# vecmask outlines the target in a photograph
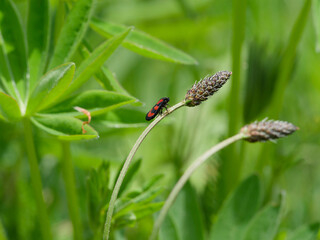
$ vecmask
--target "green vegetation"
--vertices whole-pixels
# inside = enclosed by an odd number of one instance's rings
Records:
[[[231,240],[320,240],[319,176],[320,166],[320,82],[319,65],[320,1],[201,0],[150,0],[1,0],[0,7],[0,239],[33,239],[84,240],[88,239]],[[150,123],[145,120],[146,114],[161,97],[169,97],[171,106]],[[286,136],[298,129],[294,125],[299,126],[299,131],[276,142],[251,142],[271,140]],[[265,118],[285,120],[291,123],[263,120]],[[193,83],[202,79],[198,86]]]

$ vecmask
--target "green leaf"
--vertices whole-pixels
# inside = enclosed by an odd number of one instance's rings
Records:
[[[303,226],[294,231],[291,235],[289,235],[287,239],[290,240],[316,240],[317,238],[317,236],[320,230],[320,224],[318,223],[313,223],[315,224],[305,225]]]
[[[44,116],[40,117],[32,117],[31,119],[34,124],[41,129],[50,134],[58,137],[58,139],[65,140],[71,140],[69,141],[97,138],[98,134],[93,128],[88,125],[85,125],[84,128],[87,131],[84,135],[82,132],[82,122],[78,119],[72,117],[64,116]]]
[[[123,46],[141,55],[148,57],[165,61],[174,62],[185,64],[197,64],[197,62],[194,58],[179,50],[141,31],[137,30],[133,30],[129,37],[124,41]],[[90,24],[91,28],[103,36],[108,38],[117,34],[123,31],[127,27],[109,22],[103,22],[97,19],[93,19]]]
[[[156,198],[163,190],[163,188],[157,187],[158,188],[151,189],[138,195],[133,198],[122,198],[118,199],[116,203],[115,212],[112,219],[116,219],[129,213],[130,212],[134,211],[138,206],[142,206],[150,202]]]
[[[118,194],[119,198],[125,189],[126,191],[126,189],[131,182],[133,178],[138,171],[140,167],[141,163],[141,159],[140,159],[131,164],[131,165],[128,170],[126,174],[120,189]],[[117,176],[116,179],[118,179],[119,175],[124,163],[123,163],[120,168]]]
[[[24,97],[28,88],[28,76],[27,78],[28,70],[26,50],[26,39],[22,27],[21,20],[15,5],[11,0],[2,0],[0,6],[0,45],[1,51],[0,56],[0,76],[4,77],[3,80],[7,81],[4,85],[8,88],[7,91],[19,101],[24,101]]]
[[[94,122],[93,121],[93,126],[97,129],[99,129],[99,133],[102,135],[103,134],[108,134],[113,131],[121,129],[124,129],[126,131],[125,129],[131,128],[142,128],[147,126],[147,121],[146,123],[145,117],[146,113],[139,110],[135,108],[130,108],[130,106],[128,107],[124,107],[118,108],[108,112],[107,113],[96,118]]]
[[[282,199],[279,204],[272,204],[267,206],[259,212],[254,217],[249,225],[245,235],[244,240],[273,240],[277,232],[277,230],[281,221],[281,213],[284,206],[284,202]]]
[[[96,72],[94,76],[97,81],[105,90],[109,90],[124,94],[125,95],[132,96],[131,94],[126,91],[116,78],[114,74],[106,67],[105,66],[101,66]],[[81,50],[81,54],[83,58],[89,58],[90,54],[91,54],[89,50],[90,49],[89,45],[85,42],[82,46]],[[136,101],[135,106],[141,106],[142,104],[137,98],[137,103]]]
[[[273,94],[268,116],[277,118],[282,108],[285,90],[289,81],[291,72],[293,67],[298,45],[300,41],[308,19],[311,6],[311,0],[305,0],[304,4],[299,14],[291,31],[289,40],[285,50],[283,56],[279,69],[281,70],[277,79],[274,94]]]
[[[253,175],[243,181],[240,185],[231,195],[226,201],[218,214],[216,222],[214,224],[210,234],[210,240],[236,240],[241,239],[244,235],[246,229],[251,219],[259,208],[261,200],[260,191],[260,184],[259,180],[257,176]]]
[[[21,117],[21,113],[18,104],[15,99],[8,95],[4,93],[0,92],[0,116],[1,114],[3,118],[9,121],[16,121],[20,119]]]
[[[110,164],[106,162],[102,162],[98,169],[92,169],[87,179],[88,204],[89,219],[92,227],[95,232],[99,230],[101,224],[104,219],[103,218],[101,222],[101,212],[108,201],[109,203],[109,195],[112,193],[109,189],[110,173]]]
[[[41,77],[44,71],[47,62],[49,37],[50,37],[49,16],[49,4],[48,0],[30,0],[28,8],[27,29],[28,51],[28,56],[30,76],[30,90],[32,90],[35,85],[37,80]]]
[[[180,240],[181,238],[180,239],[178,235],[178,231],[177,227],[174,222],[173,217],[172,217],[169,215],[167,215],[159,231],[159,237],[158,235],[159,240]]]
[[[166,231],[168,231],[168,235],[178,236],[172,239],[187,240],[192,240],[196,239],[198,240],[205,239],[203,219],[202,213],[200,207],[195,190],[191,186],[190,182],[187,182],[179,194],[175,202],[169,211],[168,215],[165,220],[166,224],[162,226],[160,230],[161,234],[166,235]],[[169,227],[167,230],[168,224],[169,222]]]
[[[99,69],[98,69],[94,76],[97,81],[103,88],[103,89],[111,91],[115,91],[115,90],[111,85],[107,77],[105,76],[104,75],[101,69],[102,67]],[[89,58],[91,53],[89,44],[86,44],[88,43],[84,41],[84,42],[81,47],[80,52],[80,54],[83,59],[81,59],[82,61],[85,59]],[[101,77],[101,81],[100,79]]]
[[[92,116],[101,114],[119,107],[137,101],[133,98],[120,94],[112,92],[101,90],[91,90],[80,94],[76,96],[61,103],[55,107],[50,108],[46,113],[59,113],[64,114],[70,116],[80,116],[84,117],[84,115],[78,112],[73,109],[76,105],[87,110],[91,113]]]
[[[97,77],[98,77],[102,85],[102,86],[106,86],[107,82],[108,81],[113,89],[118,92],[126,95],[130,95],[122,86],[117,79],[113,73],[107,68],[103,66],[102,67],[100,73],[99,71]]]
[[[37,111],[45,108],[53,104],[61,95],[68,87],[73,78],[75,70],[75,63],[67,63],[62,65],[61,65],[54,69],[50,71],[41,78],[31,95],[27,108],[27,114],[31,114]]]
[[[139,204],[130,212],[127,214],[120,217],[116,219],[115,228],[118,228],[130,225],[132,225],[137,221],[147,216],[149,216],[156,212],[160,210],[163,205],[163,202],[154,202],[156,203]]]
[[[143,187],[142,191],[146,191],[150,189],[153,186],[160,180],[164,177],[164,174],[160,174],[153,176],[148,182],[147,181]]]
[[[95,73],[95,78],[104,89],[114,91],[127,95],[131,96],[130,95],[121,85],[114,75],[109,69],[104,66],[100,66],[102,67]],[[90,57],[90,52],[89,47],[87,43],[83,44],[81,50],[81,56],[82,54],[83,58],[87,58]]]
[[[245,110],[243,113],[245,123],[248,123],[257,119],[259,115],[263,112],[270,102],[273,93],[274,87],[279,69],[279,65],[281,61],[281,51],[278,49],[272,49],[272,51],[268,51],[267,44],[262,44],[257,41],[253,41],[250,45],[248,55],[248,63],[247,78],[245,82],[244,108]]]
[[[66,62],[70,61],[77,49],[82,40],[89,23],[92,13],[93,7],[95,3],[95,0],[80,0],[75,3],[75,5],[70,12],[67,18],[59,36],[57,44],[55,48],[53,56],[51,60],[49,69],[50,69]]]
[[[111,39],[107,40],[94,50],[88,58],[84,60],[76,71],[75,78],[68,90],[65,93],[65,95],[68,95],[79,88],[83,84],[100,69],[100,68],[109,57],[118,47],[122,42],[131,30],[131,27],[119,35],[116,36]]]

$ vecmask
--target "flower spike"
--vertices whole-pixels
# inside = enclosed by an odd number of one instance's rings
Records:
[[[191,89],[187,91],[186,97],[185,95],[186,106],[193,107],[199,105],[203,101],[207,100],[209,96],[213,95],[216,92],[225,84],[230,77],[232,73],[233,72],[225,71],[221,71],[210,77],[206,77],[193,85]]]
[[[257,121],[254,122],[245,126],[241,129],[241,134],[242,132],[245,136],[244,140],[251,142],[262,142],[272,140],[270,141],[275,140],[279,138],[287,136],[300,129],[291,123],[285,121],[275,120],[264,120],[259,122]]]

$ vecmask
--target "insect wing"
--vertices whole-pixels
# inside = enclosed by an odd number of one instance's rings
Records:
[[[161,98],[156,104],[148,113],[146,116],[146,120],[148,121],[152,119],[157,116],[157,115],[161,110],[166,105],[169,100],[169,98]]]

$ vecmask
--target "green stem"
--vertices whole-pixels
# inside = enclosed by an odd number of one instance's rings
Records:
[[[70,149],[70,143],[66,141],[61,141],[62,151],[63,152],[62,159],[62,169],[63,175],[67,196],[68,207],[70,216],[73,226],[73,236],[74,240],[82,240],[83,238],[83,231],[80,214],[79,209],[79,203],[76,189],[75,180]]]
[[[39,221],[39,224],[43,239],[47,240],[51,240],[52,238],[49,219],[47,214],[46,207],[43,197],[42,192],[42,186],[41,177],[38,164],[34,143],[31,124],[30,120],[26,118],[23,119],[24,128],[25,140],[27,152],[31,175],[31,179],[36,201]]]
[[[208,160],[210,156],[211,156],[220,150],[233,143],[243,138],[245,136],[241,133],[239,133],[221,142],[210,149],[198,158],[191,164],[178,181],[171,192],[170,193],[165,203],[162,208],[160,213],[154,225],[153,231],[150,240],[155,240],[156,238],[161,225],[165,218],[170,208],[174,202],[179,193],[185,184],[191,176],[204,162]]]
[[[124,164],[117,180],[114,188],[112,194],[109,204],[108,210],[107,214],[104,228],[103,239],[105,240],[109,239],[110,230],[112,221],[112,217],[115,205],[116,200],[122,183],[123,181],[132,159],[142,142],[147,135],[152,129],[158,123],[165,117],[174,111],[181,107],[185,105],[185,104],[184,100],[175,105],[170,108],[162,114],[157,117],[143,132],[139,137],[130,152]]]

